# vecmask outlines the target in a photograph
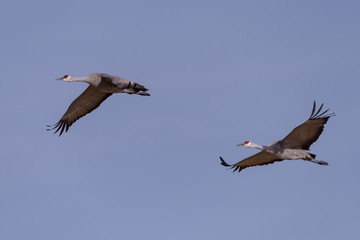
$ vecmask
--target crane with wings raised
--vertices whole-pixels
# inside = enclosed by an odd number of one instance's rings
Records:
[[[314,101],[312,112],[308,120],[294,129],[282,140],[273,142],[267,145],[259,145],[249,141],[237,145],[261,150],[262,151],[249,157],[233,165],[226,163],[222,157],[220,157],[221,163],[223,166],[232,168],[234,172],[238,170],[239,172],[248,167],[271,164],[278,161],[289,160],[296,160],[300,159],[316,163],[320,165],[328,165],[327,162],[314,159],[317,155],[307,152],[312,144],[317,140],[323,131],[325,125],[330,117],[335,116],[335,113],[325,114],[330,110],[328,109],[322,112],[323,103],[316,112],[316,102]]]

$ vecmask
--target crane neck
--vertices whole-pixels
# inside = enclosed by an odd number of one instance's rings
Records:
[[[254,148],[261,149],[259,150],[264,150],[264,146],[262,146],[252,142],[250,146],[249,147]]]
[[[72,76],[71,79],[72,82],[85,82],[89,83],[88,79],[85,77],[76,77]]]

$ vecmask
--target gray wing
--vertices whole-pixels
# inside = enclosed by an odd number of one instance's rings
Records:
[[[52,130],[56,129],[55,133],[60,131],[59,137],[64,131],[67,132],[69,128],[75,121],[89,113],[95,109],[105,100],[113,94],[99,91],[94,86],[90,85],[80,96],[73,101],[65,113],[59,121],[55,125],[51,126],[46,130]]]
[[[323,103],[315,114],[316,108],[316,104],[314,100],[313,108],[312,112],[308,120],[294,129],[282,140],[280,142],[284,147],[293,148],[300,148],[305,150],[309,150],[310,146],[317,140],[323,131],[325,125],[330,117],[335,115],[334,113],[326,114],[329,110],[329,109],[321,113],[320,113],[322,109]]]
[[[223,158],[221,157],[220,156],[221,164],[222,165],[226,167],[230,167],[233,171],[234,172],[238,170],[239,172],[244,169],[248,167],[264,165],[271,164],[277,161],[283,161],[283,159],[280,159],[274,155],[270,153],[263,151],[260,152],[245,159],[235,164],[231,165],[225,162]]]

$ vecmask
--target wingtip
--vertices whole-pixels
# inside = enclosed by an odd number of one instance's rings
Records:
[[[324,103],[322,103],[317,111],[316,110],[316,100],[315,102],[314,100],[312,112],[309,118],[309,119],[313,119],[328,118],[333,116],[337,116],[336,115],[335,113],[326,114],[330,109],[330,108],[326,110],[321,113],[321,111],[324,105]],[[316,113],[314,112],[316,111]]]
[[[223,158],[220,156],[221,163],[220,164],[226,167],[231,167],[233,166],[225,162]]]
[[[309,118],[311,119],[315,111],[316,107],[316,101],[314,100],[313,104],[313,108]]]
[[[55,125],[46,125],[46,131],[50,131],[54,130],[55,126],[54,128]]]
[[[53,134],[55,134],[59,132],[59,137],[65,132],[67,132],[70,126],[70,125],[60,120],[59,122],[53,125],[47,125],[48,128],[45,130],[49,131],[53,131],[54,130]]]

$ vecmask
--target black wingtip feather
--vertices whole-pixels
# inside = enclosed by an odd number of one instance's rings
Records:
[[[323,112],[319,115],[316,116],[319,118],[329,111],[331,109],[327,109],[327,110]]]
[[[228,167],[228,169],[233,169],[233,173],[234,172],[238,170],[239,172],[244,168],[235,165],[231,165],[226,162],[225,161],[220,155],[221,165],[222,165],[226,167]]]
[[[67,132],[71,124],[66,123],[68,122],[62,121],[60,119],[60,121],[53,125],[47,125],[48,128],[45,130],[50,131],[55,130],[53,134],[55,134],[60,131],[59,136],[60,136],[65,132]]]
[[[65,129],[66,124],[64,123],[62,123],[61,128],[61,130],[59,136],[61,136]],[[60,128],[59,127],[59,129],[60,129]]]
[[[321,111],[323,107],[324,103],[322,103],[320,107],[315,114],[316,108],[316,103],[314,100],[313,108],[312,112],[309,118],[310,120],[313,119],[322,119],[329,118],[333,116],[336,116],[335,113],[333,113],[325,114],[331,109],[328,109],[324,111],[321,114]]]
[[[316,107],[316,101],[314,101],[313,106],[313,108],[311,114],[309,118],[310,118],[310,120],[313,115],[315,111]]]
[[[223,158],[220,156],[221,164],[222,165],[226,167],[231,167],[234,165],[231,165],[225,162]]]
[[[314,116],[317,116],[320,112],[322,110],[324,103],[322,103],[320,107]]]

